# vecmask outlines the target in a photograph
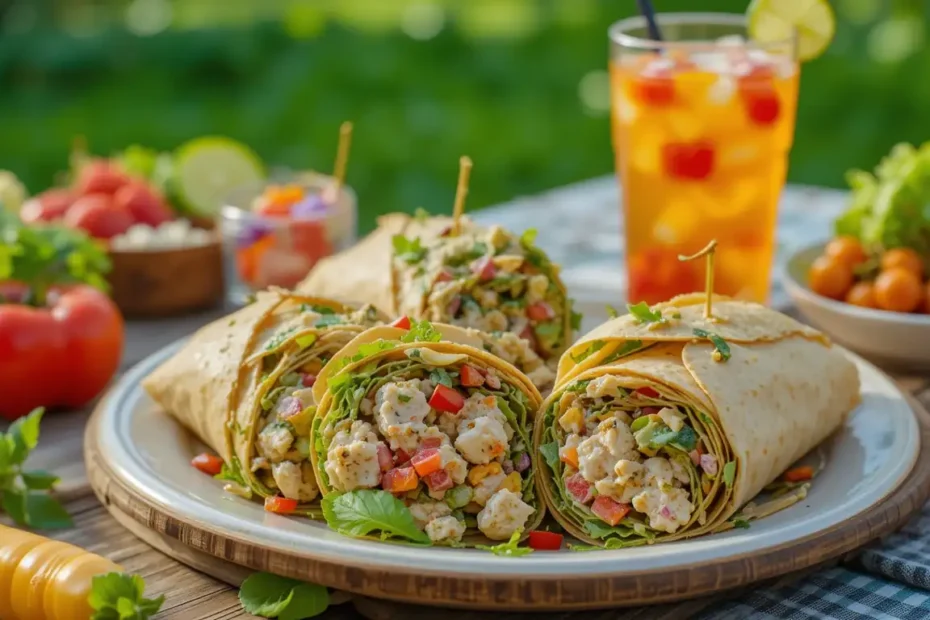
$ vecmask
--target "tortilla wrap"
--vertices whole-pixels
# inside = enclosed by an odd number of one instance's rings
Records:
[[[352,340],[322,372],[314,387],[314,397],[319,403],[312,427],[312,459],[328,523],[335,529],[350,535],[361,535],[337,519],[339,501],[351,502],[363,494],[390,503],[395,495],[403,501],[395,509],[415,516],[420,537],[430,534],[426,542],[471,546],[526,535],[541,522],[544,510],[529,452],[533,415],[543,400],[531,381],[513,366],[481,349],[482,339],[461,328],[422,321],[407,330],[391,327],[373,327]],[[495,522],[496,511],[508,502],[520,502],[521,517],[505,524]],[[457,392],[461,406],[454,413],[435,401],[441,390]],[[461,531],[453,539],[434,536],[437,526],[431,521],[443,518]],[[435,469],[426,471],[417,462],[431,451],[443,454]],[[392,485],[397,476],[409,476],[410,488]],[[391,454],[385,467],[381,461],[381,453]],[[488,443],[472,443],[475,437]]]
[[[337,301],[274,290],[260,293],[254,303],[199,330],[183,348],[144,379],[143,386],[155,401],[224,459],[226,466],[224,477],[234,483],[229,489],[241,495],[282,496],[300,501],[302,511],[318,517],[314,504],[318,491],[309,464],[303,473],[303,463],[309,463],[309,426],[313,415],[312,380],[326,362],[357,334],[387,318],[370,305],[357,310]]]
[[[821,333],[762,305],[720,298],[713,304],[714,322],[704,318],[704,295],[682,296],[652,308],[663,320],[643,322],[632,314],[616,318],[593,330],[571,347],[561,359],[555,389],[542,407],[534,438],[536,453],[544,456],[539,472],[545,499],[554,517],[573,535],[591,544],[614,547],[686,538],[732,527],[736,521],[760,517],[783,508],[803,497],[807,487],[801,484],[798,493],[760,506],[747,504],[794,463],[838,429],[859,400],[859,380],[855,365]],[[719,336],[730,356],[721,355]]]

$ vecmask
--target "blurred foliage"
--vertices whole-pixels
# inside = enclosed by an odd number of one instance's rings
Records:
[[[474,208],[612,171],[606,78],[607,24],[635,12],[633,0],[143,0],[99,2],[76,0],[0,0],[0,166],[17,172],[33,192],[46,187],[67,163],[67,150],[74,135],[85,134],[93,151],[104,155],[134,142],[165,150],[199,134],[225,134],[252,145],[271,165],[330,169],[340,121],[351,119],[357,123],[348,180],[360,194],[363,228],[370,228],[375,214],[400,209],[451,210],[458,156],[468,153],[475,161],[469,205]],[[927,0],[834,0],[840,22],[835,42],[824,57],[804,67],[797,136],[789,174],[792,181],[842,187],[845,169],[871,166],[897,141],[921,142],[930,137],[930,81],[924,79],[930,56],[923,44],[930,9]],[[700,10],[742,12],[747,0],[704,0]],[[693,10],[694,0],[658,0],[660,11]]]

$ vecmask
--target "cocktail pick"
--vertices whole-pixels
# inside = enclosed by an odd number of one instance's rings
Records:
[[[663,38],[656,19],[655,10],[652,4],[651,0],[636,0],[641,13],[647,22],[647,27],[649,31],[650,38],[656,41],[662,41]]]
[[[709,321],[713,321],[712,306],[712,298],[714,290],[714,255],[717,244],[717,240],[711,240],[701,251],[689,256],[679,255],[678,260],[684,262],[694,260],[702,257],[706,258],[705,288],[706,295],[704,317]]]
[[[346,121],[340,127],[340,133],[333,175],[334,179],[333,188],[332,192],[334,197],[338,197],[344,182],[352,138],[353,126],[352,122]]]
[[[453,224],[451,233],[454,237],[459,234],[461,228],[460,221],[464,211],[465,200],[467,196],[472,162],[470,158],[463,155],[460,159],[460,165],[457,189],[456,191],[453,215]]]

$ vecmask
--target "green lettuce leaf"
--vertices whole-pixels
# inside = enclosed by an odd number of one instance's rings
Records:
[[[523,531],[522,528],[517,530],[511,535],[510,539],[506,542],[491,546],[481,545],[476,545],[477,549],[489,551],[499,556],[512,557],[526,556],[534,551],[531,547],[519,547],[519,541]]]
[[[322,501],[322,508],[325,520],[331,528],[343,534],[356,537],[364,536],[376,531],[381,533],[383,539],[394,537],[406,539],[414,543],[431,544],[429,537],[418,528],[409,509],[398,499],[386,491],[365,489],[325,496]]]

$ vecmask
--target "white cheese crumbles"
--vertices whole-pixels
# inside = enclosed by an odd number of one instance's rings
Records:
[[[353,421],[348,432],[344,429],[337,432],[328,450],[325,470],[333,487],[341,491],[350,491],[360,488],[373,488],[379,486],[381,479],[381,472],[378,460],[378,447],[379,441],[370,424],[360,421]]]
[[[425,530],[431,541],[439,543],[444,542],[451,542],[456,543],[460,541],[465,532],[466,528],[464,523],[453,516],[444,516],[432,520],[426,525]]]
[[[419,434],[427,429],[424,421],[431,411],[426,396],[420,388],[420,380],[414,379],[409,381],[391,382],[384,385],[376,392],[375,409],[378,428],[388,440],[392,450],[403,449],[408,452],[415,450],[419,442]]]
[[[479,530],[492,540],[507,540],[516,531],[524,526],[528,518],[536,511],[523,501],[520,495],[507,489],[501,489],[490,498],[485,506],[478,514],[477,518]]]
[[[215,234],[210,231],[194,227],[185,219],[178,219],[166,222],[154,228],[145,224],[135,224],[123,233],[113,237],[110,241],[111,249],[119,251],[153,251],[204,246],[214,242],[216,238]]]
[[[271,469],[273,477],[281,493],[286,497],[303,502],[310,501],[316,498],[319,493],[319,489],[314,476],[312,464],[306,460],[300,464],[290,461],[284,461],[272,465]]]

